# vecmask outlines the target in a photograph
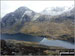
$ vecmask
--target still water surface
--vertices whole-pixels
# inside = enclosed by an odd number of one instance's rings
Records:
[[[71,43],[60,40],[48,40],[48,39],[44,37],[40,37],[29,35],[18,33],[16,34],[1,34],[0,37],[1,35],[1,39],[7,39],[20,40],[25,41],[38,42],[43,45],[52,46],[62,47],[71,49],[75,49],[75,44],[71,44]]]

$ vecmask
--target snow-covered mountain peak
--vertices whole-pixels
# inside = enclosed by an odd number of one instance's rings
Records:
[[[72,9],[72,7],[67,7],[63,6],[65,7],[49,7],[42,11],[41,13],[45,15],[51,15],[51,16],[63,14],[61,13],[68,11]]]

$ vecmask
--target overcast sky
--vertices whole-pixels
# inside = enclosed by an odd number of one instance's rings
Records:
[[[74,1],[1,1],[1,17],[2,17],[6,14],[10,12],[12,12],[18,8],[22,6],[25,6],[36,12],[40,12],[46,8],[49,7],[56,7],[57,6],[62,7],[66,6],[64,7],[72,7],[70,6],[74,5]]]

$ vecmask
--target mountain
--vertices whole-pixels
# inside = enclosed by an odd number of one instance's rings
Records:
[[[21,7],[15,10],[15,11],[8,14],[3,17],[1,23],[0,21],[1,28],[0,32],[5,33],[13,34],[14,33],[21,33],[34,35],[41,36],[46,36],[50,38],[52,36],[59,37],[64,35],[68,35],[72,37],[73,39],[74,33],[74,8],[68,11],[66,11],[58,15],[53,15],[55,16],[51,15],[46,15],[48,14],[45,15],[41,13],[37,13],[33,11],[26,7]],[[51,9],[54,11],[59,12],[64,11],[64,9],[56,9],[58,10],[54,9],[56,10]]]
[[[44,9],[41,13],[45,15],[51,15],[52,16],[59,15],[71,9],[70,7],[66,8],[67,7],[50,7],[45,9]]]
[[[47,8],[42,11],[42,14],[47,15],[52,15],[50,16],[58,15],[64,12],[65,11],[65,7],[50,7],[52,8]]]
[[[51,36],[57,37],[58,38],[60,37],[62,40],[63,36],[65,36],[64,38],[64,40],[72,38],[73,39],[74,38],[74,8],[72,10],[67,11],[59,15],[51,16],[51,15],[43,15],[42,14],[39,17],[37,17],[37,19],[35,21],[29,22],[28,24],[24,24],[28,26],[23,26],[22,29],[20,30],[21,33],[25,33],[25,34],[38,35],[38,36],[47,36],[47,37],[51,38]],[[68,37],[66,37],[67,35]],[[60,36],[62,36],[60,37]],[[61,37],[62,37],[62,38]]]
[[[73,23],[74,19],[74,8],[72,8],[66,11],[63,10],[62,12],[60,9],[56,9],[59,11],[54,13],[57,15],[54,15],[50,12],[54,12],[50,10],[47,10],[45,14],[39,13],[42,14],[42,15],[37,18],[36,21],[54,21],[58,23],[61,22],[70,20],[69,21],[71,20]],[[49,9],[51,9],[50,7]],[[48,15],[48,13],[49,13],[49,14]],[[58,14],[59,13],[61,14]],[[50,14],[51,14],[51,15],[50,16]]]
[[[2,27],[8,27],[12,25],[13,26],[15,24],[19,23],[19,22],[23,24],[24,22],[29,22],[29,21],[48,21],[51,20],[51,18],[54,18],[54,20],[60,21],[59,20],[65,20],[65,18],[67,19],[67,18],[70,18],[73,19],[74,14],[73,13],[74,13],[74,9],[70,10],[70,11],[63,12],[65,10],[65,7],[64,8],[63,7],[61,8],[60,7],[55,7],[55,8],[48,8],[43,11],[43,13],[45,13],[46,15],[42,14],[42,13],[36,13],[28,8],[26,7],[21,7],[15,10],[14,12],[9,13],[2,18],[1,24],[2,24]],[[52,16],[53,14],[52,13],[57,14],[57,15]],[[59,19],[59,18],[62,18],[62,19]],[[60,15],[59,13],[61,13]],[[45,12],[46,12],[46,13]],[[49,13],[49,14],[48,13]],[[48,14],[48,15],[47,15]],[[51,15],[50,14],[51,14]],[[58,15],[59,14],[59,15]],[[52,19],[53,20],[53,19]]]
[[[75,8],[73,8],[69,11],[67,11],[61,14],[54,17],[54,19],[51,19],[56,22],[57,22],[70,21],[74,22],[74,17],[75,13],[74,15],[75,10],[74,12]]]
[[[19,8],[13,12],[9,13],[3,17],[1,21],[1,25],[2,29],[7,29],[8,30],[14,28],[14,27],[19,30],[22,26],[23,26],[24,22],[28,22],[32,20],[32,19],[35,14],[35,12],[26,7],[21,7]]]

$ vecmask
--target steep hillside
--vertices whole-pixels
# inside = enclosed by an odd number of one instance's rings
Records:
[[[15,32],[19,31],[25,22],[30,22],[35,14],[35,12],[31,10],[26,7],[21,7],[19,8],[13,12],[10,13],[6,15],[2,18],[1,24],[2,32],[6,32],[10,31],[11,34],[11,32]]]

